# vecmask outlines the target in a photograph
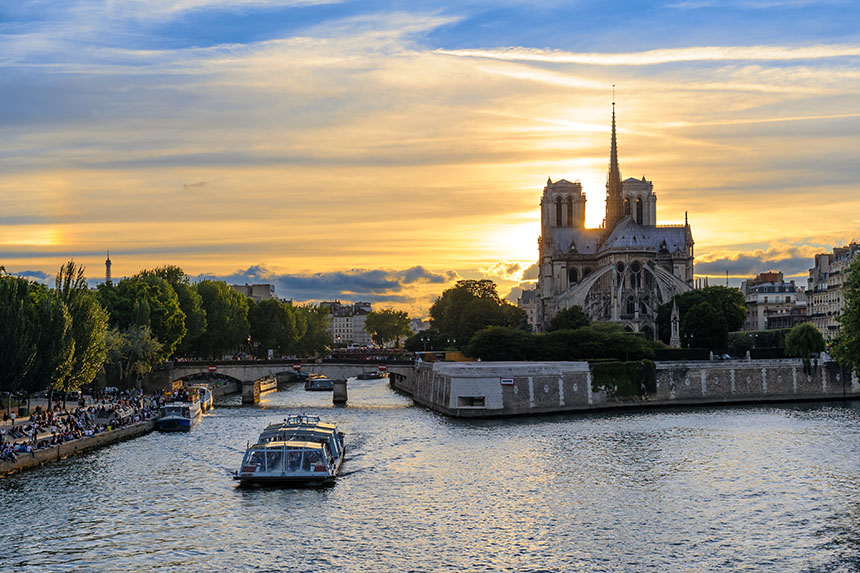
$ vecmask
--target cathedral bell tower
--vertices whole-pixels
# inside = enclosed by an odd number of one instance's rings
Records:
[[[615,103],[613,100],[612,109],[611,146],[609,171],[608,173],[606,187],[606,201],[605,232],[607,237],[610,234],[617,224],[624,217],[624,207],[622,193],[622,183],[618,160],[615,117]]]

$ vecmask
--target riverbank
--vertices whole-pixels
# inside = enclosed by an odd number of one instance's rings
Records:
[[[842,399],[860,399],[860,383],[856,375],[832,362],[824,362],[808,372],[800,359],[742,361],[656,362],[652,387],[642,395],[620,395],[615,390],[596,383],[593,366],[586,362],[538,362],[424,363],[416,367],[414,377],[392,380],[393,387],[411,396],[415,403],[452,417],[475,418],[602,410],[737,403],[800,401]]]
[[[155,428],[155,419],[150,419],[91,436],[87,436],[43,449],[18,455],[17,461],[0,461],[0,478],[34,467],[39,467],[49,462],[56,461],[91,450],[136,437],[152,432]]]

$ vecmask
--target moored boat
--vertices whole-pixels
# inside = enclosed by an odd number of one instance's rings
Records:
[[[161,431],[188,431],[199,422],[202,416],[202,412],[199,400],[195,397],[189,396],[187,400],[166,402],[159,410],[160,416],[157,422],[157,428]]]
[[[197,391],[199,398],[201,410],[205,412],[213,408],[213,394],[208,385],[201,384],[188,387]]]

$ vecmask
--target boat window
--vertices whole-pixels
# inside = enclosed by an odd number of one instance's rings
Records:
[[[296,472],[299,468],[301,463],[302,457],[302,450],[292,450],[288,452],[287,465],[287,471],[292,472]]]
[[[259,467],[263,467],[264,463],[263,452],[252,450],[246,454],[245,462],[244,460],[242,470],[251,472],[256,471]]]
[[[279,472],[283,471],[283,467],[282,462],[283,459],[281,451],[267,451],[266,454],[266,471],[271,472]]]
[[[306,453],[306,458],[308,461],[308,471],[325,471],[326,469],[324,460],[320,451],[311,451]]]

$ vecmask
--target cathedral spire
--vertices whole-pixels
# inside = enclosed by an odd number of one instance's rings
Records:
[[[605,225],[607,233],[611,233],[615,226],[623,216],[623,205],[621,176],[618,164],[618,159],[615,116],[614,87],[613,87],[611,138],[610,163],[606,187],[607,191],[606,200],[606,212]]]
[[[105,263],[105,283],[112,284],[111,273],[111,265],[112,265],[109,254],[109,251],[107,251],[107,257]]]

